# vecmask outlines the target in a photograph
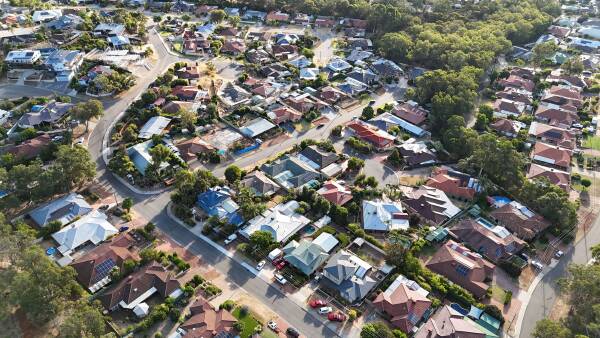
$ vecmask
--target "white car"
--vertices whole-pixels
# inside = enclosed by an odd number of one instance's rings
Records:
[[[531,265],[535,268],[539,270],[542,270],[544,265],[539,262],[535,260],[532,260],[531,263]]]
[[[332,312],[333,311],[332,307],[327,306],[325,307],[321,307],[319,310],[319,314],[328,314]]]
[[[256,270],[260,270],[259,271],[263,268],[266,263],[266,262],[267,261],[263,260],[259,262],[256,267]]]
[[[278,330],[278,327],[277,323],[272,320],[268,322],[267,325],[271,330],[276,331]]]
[[[560,250],[558,250],[555,254],[555,258],[558,259],[560,259],[564,254],[565,253]]]
[[[281,285],[285,285],[287,282],[287,280],[282,276],[284,275],[279,274],[275,274],[274,276],[277,282],[281,284]]]
[[[227,245],[231,243],[237,239],[237,234],[233,234],[229,236],[224,240],[224,244]]]

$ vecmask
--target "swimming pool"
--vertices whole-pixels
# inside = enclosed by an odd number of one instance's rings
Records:
[[[311,235],[315,233],[316,232],[316,228],[314,226],[310,225],[309,225],[307,226],[306,226],[304,230],[304,234],[309,235]]]

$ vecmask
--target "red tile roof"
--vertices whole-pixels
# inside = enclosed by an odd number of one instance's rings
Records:
[[[340,206],[345,204],[350,201],[353,197],[352,196],[352,192],[348,189],[341,185],[335,181],[328,181],[316,192],[322,196],[330,202]]]
[[[448,169],[442,168],[436,168],[433,173],[433,176],[427,181],[426,185],[439,189],[452,197],[454,197],[472,200],[476,193],[476,190],[472,187],[468,186],[470,178],[466,174],[465,177],[454,176],[450,175]]]
[[[421,125],[426,119],[428,115],[428,111],[420,106],[415,102],[405,102],[400,104],[393,109],[392,113],[401,118],[415,125]]]
[[[563,190],[568,191],[570,186],[570,174],[567,172],[552,168],[543,166],[538,164],[532,163],[530,166],[527,176],[530,179],[534,179],[544,177],[548,179],[551,183],[556,185],[563,189]]]
[[[221,309],[216,310],[208,301],[200,297],[190,306],[191,317],[186,320],[180,327],[186,331],[185,338],[204,338],[213,337],[225,333],[233,333],[234,328],[233,327],[237,319],[229,312],[227,310]]]
[[[358,121],[352,121],[346,126],[353,130],[358,137],[369,142],[373,144],[380,149],[387,148],[393,145],[395,138],[383,131],[382,131],[377,128]]]
[[[25,141],[18,145],[14,146],[8,148],[7,152],[13,154],[15,158],[20,159],[30,159],[35,157],[39,155],[44,148],[51,143],[51,139],[50,135],[46,134],[41,135]]]
[[[531,154],[531,158],[538,161],[543,162],[547,164],[566,169],[570,168],[571,158],[572,154],[570,150],[557,146],[551,145],[541,142],[537,142]]]
[[[508,79],[503,79],[499,81],[500,86],[508,87],[521,88],[525,89],[530,92],[533,92],[535,85],[533,81],[526,79],[516,75],[509,75]]]
[[[427,297],[416,291],[411,289],[405,283],[401,283],[391,291],[389,287],[385,292],[381,292],[373,302],[374,307],[390,316],[390,322],[396,327],[406,333],[410,333],[416,323],[421,320],[426,311],[430,308],[432,302]]]

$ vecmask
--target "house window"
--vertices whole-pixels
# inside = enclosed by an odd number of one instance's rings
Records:
[[[496,248],[495,252],[496,256],[496,257],[500,257],[502,254],[502,249],[500,248]]]
[[[464,276],[467,276],[469,269],[465,266],[459,264],[458,266],[457,264],[456,270],[458,273]]]

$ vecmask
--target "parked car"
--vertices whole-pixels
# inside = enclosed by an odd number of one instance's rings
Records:
[[[256,269],[260,271],[264,266],[266,263],[266,261],[264,260],[262,260],[257,264]]]
[[[300,335],[299,331],[296,329],[292,327],[288,327],[288,329],[286,331],[287,335],[291,336],[292,337],[299,337]]]
[[[542,270],[544,265],[539,262],[535,260],[532,260],[531,263],[531,265],[535,268],[539,270]]]
[[[558,250],[555,254],[555,258],[558,259],[560,259],[564,254],[565,253],[560,250]]]
[[[339,312],[333,312],[328,314],[328,320],[333,321],[343,322],[345,321],[347,317],[342,313],[338,311]]]
[[[281,257],[274,259],[272,262],[273,265],[276,266],[283,261],[283,258]]]
[[[316,308],[326,306],[326,302],[324,300],[318,299],[314,299],[310,301],[309,304],[311,308]]]
[[[332,307],[326,306],[325,307],[321,307],[319,310],[319,314],[328,314],[332,312],[333,311]]]
[[[272,320],[270,320],[267,324],[268,327],[275,332],[278,332],[279,330],[277,323]]]
[[[225,239],[224,244],[227,245],[231,243],[237,239],[237,234],[233,234],[229,236]]]
[[[285,285],[287,282],[287,280],[282,276],[284,275],[279,274],[275,274],[274,276],[277,282],[281,284],[281,285]]]
[[[288,263],[284,260],[281,261],[281,262],[276,265],[276,269],[278,270],[282,270],[285,266]]]

